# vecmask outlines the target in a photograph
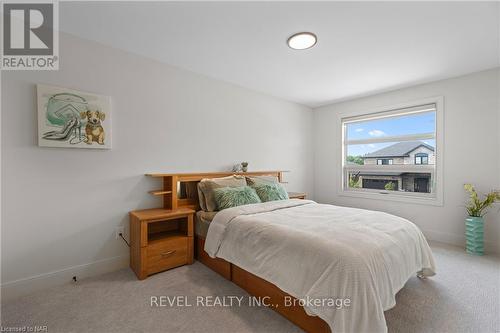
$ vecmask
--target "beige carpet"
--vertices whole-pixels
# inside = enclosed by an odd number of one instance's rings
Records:
[[[49,332],[261,332],[301,332],[296,327],[270,309],[248,306],[248,302],[244,302],[241,307],[150,307],[150,296],[161,295],[186,295],[191,303],[195,303],[196,295],[215,295],[246,296],[245,292],[199,263],[182,267],[153,276],[143,281],[138,281],[129,269],[120,271],[45,291],[4,304],[1,310],[3,326],[47,325]],[[479,257],[466,255],[461,249],[434,243],[433,248],[439,271],[437,276],[424,281],[413,277],[398,294],[396,307],[386,313],[389,332],[500,332],[499,318],[500,308],[500,259],[491,256]]]

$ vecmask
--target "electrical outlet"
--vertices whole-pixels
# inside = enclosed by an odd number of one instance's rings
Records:
[[[120,237],[120,232],[123,236],[124,234],[124,226],[117,226],[115,229],[115,239],[119,239]]]

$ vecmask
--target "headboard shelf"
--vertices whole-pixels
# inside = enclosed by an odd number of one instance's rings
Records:
[[[171,191],[159,190],[153,190],[148,192],[151,194],[157,196],[162,195],[169,194],[173,193]]]
[[[146,173],[145,175],[150,177],[162,179],[163,188],[161,189],[149,191],[150,194],[163,197],[163,209],[175,210],[179,208],[184,208],[199,209],[199,204],[197,186],[198,182],[205,178],[216,178],[225,177],[233,175],[248,176],[261,176],[268,175],[277,177],[279,182],[282,182],[282,174],[289,171],[254,171],[250,172],[215,172],[193,173]]]
[[[262,171],[240,172],[223,172],[225,171],[217,172],[190,173],[145,173],[146,176],[158,178],[176,176],[176,177],[185,179],[192,178],[200,179],[207,178],[214,178],[227,176],[234,175],[250,176],[254,175],[265,175],[281,173],[290,172],[285,170],[274,170],[272,171]]]

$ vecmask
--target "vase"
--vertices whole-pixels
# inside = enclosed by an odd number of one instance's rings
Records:
[[[476,217],[470,216],[465,219],[466,229],[466,252],[475,255],[484,255],[484,219],[481,217]]]

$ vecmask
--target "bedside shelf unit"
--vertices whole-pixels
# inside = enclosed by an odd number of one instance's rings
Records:
[[[149,191],[149,193],[156,196],[161,195],[171,194],[172,193],[171,191],[157,190],[151,190],[153,191]]]
[[[193,263],[193,218],[195,211],[188,208],[180,208],[175,210],[159,209],[150,209],[130,212],[131,249],[130,262],[131,267],[140,280],[145,279],[149,275],[183,265]]]

